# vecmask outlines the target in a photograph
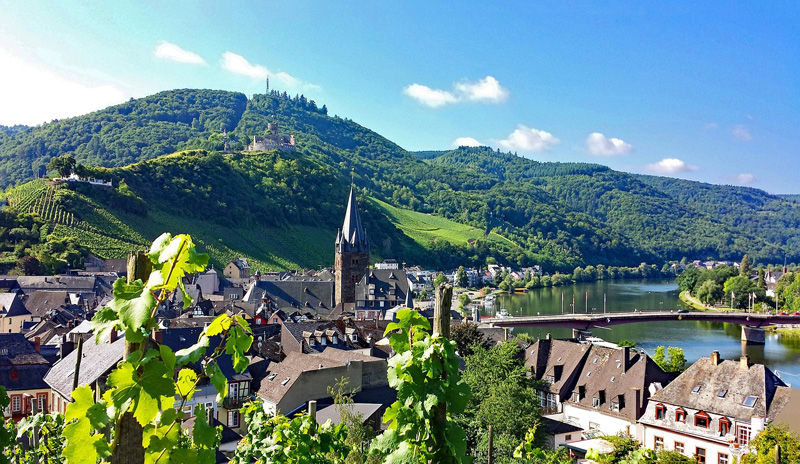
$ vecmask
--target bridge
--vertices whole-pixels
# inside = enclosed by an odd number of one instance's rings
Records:
[[[488,323],[498,327],[545,327],[549,326],[568,327],[577,330],[589,330],[595,327],[606,327],[615,325],[642,322],[677,321],[699,321],[718,322],[738,324],[742,326],[742,341],[752,344],[765,344],[764,326],[779,324],[800,324],[800,316],[763,314],[759,313],[733,312],[688,312],[680,313],[673,311],[643,311],[634,312],[620,312],[544,315],[532,316],[481,318],[481,322]]]

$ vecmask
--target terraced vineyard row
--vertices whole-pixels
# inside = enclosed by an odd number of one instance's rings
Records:
[[[58,187],[55,187],[42,180],[25,185],[21,188],[15,189],[14,193],[9,197],[9,203],[16,210],[21,212],[38,214],[43,220],[51,223],[72,226],[78,223],[73,213],[69,212],[62,208],[55,197]]]

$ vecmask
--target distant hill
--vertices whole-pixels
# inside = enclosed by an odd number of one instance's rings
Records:
[[[117,256],[145,244],[163,230],[188,231],[197,236],[219,264],[240,253],[271,269],[331,265],[333,237],[341,222],[348,185],[352,179],[359,191],[375,258],[388,257],[435,266],[485,262],[486,256],[521,265],[540,264],[549,270],[568,271],[587,264],[634,265],[686,258],[741,259],[742,254],[772,262],[800,259],[800,203],[753,189],[695,183],[676,179],[634,175],[587,163],[544,163],[482,147],[412,153],[352,120],[331,116],[314,101],[275,92],[248,99],[240,93],[205,90],[166,91],[87,115],[10,133],[0,132],[0,180],[5,185],[31,179],[52,156],[71,153],[97,177],[113,180],[115,188],[51,186],[43,180],[21,185],[10,192],[11,211],[34,211],[52,225],[52,233],[59,237],[74,237],[102,256]],[[241,150],[254,135],[264,134],[268,123],[277,124],[280,133],[296,135],[297,151],[222,154],[224,129],[234,151]]]

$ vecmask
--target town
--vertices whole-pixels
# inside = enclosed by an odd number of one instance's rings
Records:
[[[484,271],[463,268],[446,272],[422,270],[387,259],[370,267],[370,243],[360,217],[355,192],[351,189],[334,245],[334,267],[320,270],[265,272],[252,268],[246,258],[236,258],[219,271],[212,267],[184,279],[185,295],[173,291],[156,310],[158,325],[148,337],[176,352],[190,347],[219,315],[241,316],[251,324],[253,341],[248,351],[249,368],[238,373],[229,354],[223,354],[219,363],[227,383],[227,393],[220,401],[215,386],[206,381],[181,408],[189,422],[198,412],[222,429],[221,459],[231,458],[249,427],[240,410],[249,401],[258,400],[266,413],[291,416],[313,409],[317,422],[345,420],[334,401],[332,388],[343,381],[354,394],[346,407],[376,433],[388,426],[381,417],[397,397],[387,378],[388,360],[397,355],[387,341],[387,329],[402,308],[411,308],[430,321],[434,319],[434,300],[425,297],[449,282],[462,290],[494,284],[502,274],[518,281],[542,275],[541,267],[513,270],[492,264]],[[446,306],[453,327],[471,327],[490,345],[514,344],[528,377],[537,381],[537,403],[518,406],[541,410],[541,425],[549,449],[566,448],[573,459],[582,459],[593,453],[614,453],[614,445],[602,437],[627,435],[652,451],[671,450],[701,462],[732,463],[741,458],[752,439],[770,424],[780,424],[800,432],[795,413],[800,396],[765,365],[753,364],[746,355],[738,359],[722,359],[716,350],[681,372],[667,372],[642,350],[610,343],[579,331],[573,339],[515,337],[509,330],[481,322],[479,305],[456,294]],[[77,388],[87,386],[99,393],[105,391],[109,373],[124,358],[125,334],[111,329],[106,339],[96,340],[89,321],[113,296],[114,282],[130,273],[129,260],[87,259],[85,268],[56,276],[1,276],[0,281],[0,378],[11,400],[3,415],[16,422],[39,412],[65,414]],[[470,293],[483,305],[493,305],[494,294],[484,291]],[[687,266],[706,269],[729,264],[694,262]]]

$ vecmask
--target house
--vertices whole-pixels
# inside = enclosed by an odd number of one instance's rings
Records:
[[[63,291],[80,294],[84,300],[92,301],[98,293],[98,284],[96,276],[80,276],[62,275],[60,276],[19,276],[17,279],[18,284],[23,293],[30,294],[36,291],[44,290],[49,291]]]
[[[3,412],[4,417],[17,421],[33,412],[34,400],[38,412],[50,412],[49,404],[50,389],[43,379],[51,365],[40,353],[40,345],[38,340],[34,343],[29,342],[21,333],[2,333],[0,337],[0,384],[5,388],[10,400],[10,404]]]
[[[76,369],[78,373],[78,385],[89,385],[94,391],[100,386],[104,386],[106,377],[122,358],[124,350],[124,338],[118,337],[115,332],[111,330],[109,338],[98,343],[94,336],[89,336],[83,343],[80,364],[76,366],[78,358],[78,349],[68,351],[62,359],[54,364],[44,377],[44,382],[51,388],[51,412],[65,413],[67,404],[72,402],[72,394]],[[77,335],[68,335],[70,342],[77,346]]]
[[[361,223],[354,187],[351,187],[342,228],[338,230],[335,242],[334,271],[335,305],[344,311],[352,311],[356,304],[356,286],[366,274],[369,264],[370,247],[366,232]]]
[[[295,311],[308,312],[320,317],[327,317],[334,308],[334,280],[320,278],[312,279],[272,281],[259,280],[254,282],[243,297],[243,302],[254,308],[254,313],[261,312],[271,315],[278,310],[290,313]]]
[[[245,279],[250,277],[250,266],[247,258],[240,257],[235,259],[227,264],[223,271],[224,276],[230,279]]]
[[[25,307],[17,293],[0,293],[0,333],[22,333],[24,323],[29,322],[33,320],[33,316]]]
[[[265,412],[273,414],[290,414],[302,408],[308,401],[328,398],[332,395],[327,391],[342,378],[346,379],[350,390],[357,391],[367,388],[383,386],[387,385],[386,376],[386,360],[366,356],[355,352],[330,349],[318,354],[305,354],[291,351],[283,362],[270,364],[263,376],[258,387],[257,394],[263,401]],[[377,372],[382,372],[381,376],[376,376]]]
[[[623,432],[639,437],[636,423],[644,412],[649,396],[673,379],[674,375],[663,371],[656,363],[645,354],[623,347],[602,343],[583,343],[561,340],[543,339],[528,347],[525,352],[526,364],[535,378],[545,382],[540,399],[544,411],[552,414],[548,417],[581,427],[585,431],[583,436],[611,435]]]
[[[204,272],[199,274],[193,279],[193,283],[197,285],[205,295],[210,295],[218,292],[220,283],[219,277],[215,269],[212,267]]]
[[[404,272],[397,270],[384,270],[374,269],[368,271],[360,280],[356,286],[356,302],[355,307],[356,319],[360,320],[382,318],[383,313],[388,309],[403,304],[408,304],[407,299],[411,298],[411,285],[408,278]]]
[[[234,286],[229,287],[225,287],[223,291],[225,301],[232,301],[230,300],[238,301],[242,300],[245,294],[243,287]]]
[[[344,324],[339,321],[319,321],[291,322],[287,320],[281,325],[281,343],[284,353],[288,355],[290,352],[313,353],[322,351],[329,347],[344,349],[353,348],[348,343],[344,330]]]
[[[544,440],[545,444],[549,449],[554,450],[558,449],[561,445],[581,440],[583,429],[578,426],[554,420],[544,416],[540,418],[541,426],[544,430]]]
[[[751,364],[747,356],[741,357],[738,361],[721,359],[716,350],[708,357],[701,358],[664,388],[654,393],[640,422],[643,429],[642,442],[647,448],[676,450],[703,463],[730,464],[747,449],[750,442],[768,423],[773,422],[789,402],[793,391],[766,366],[759,364]],[[797,415],[795,410],[788,413]]]
[[[395,259],[386,259],[379,263],[375,263],[375,269],[385,270],[386,269],[395,270],[399,269],[399,262]]]

